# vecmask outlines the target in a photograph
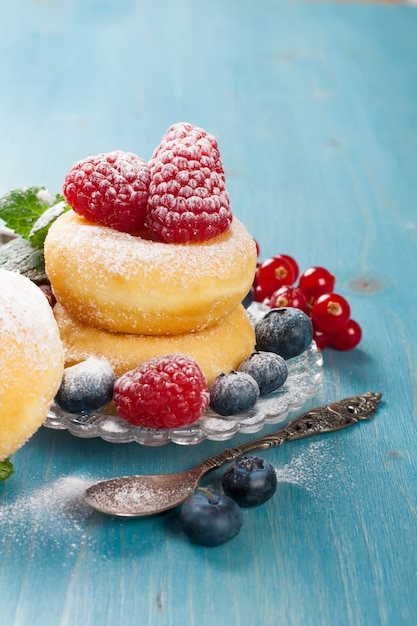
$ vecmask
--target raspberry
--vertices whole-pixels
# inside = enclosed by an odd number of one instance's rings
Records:
[[[148,164],[141,158],[131,153],[120,151],[114,151],[109,153],[88,157],[76,163],[67,175],[64,182],[63,191],[65,198],[74,211],[91,221],[123,232],[134,233],[144,228],[149,191],[149,183],[150,177]]]
[[[115,384],[113,398],[120,416],[134,425],[158,429],[178,428],[192,423],[202,416],[209,403],[209,395],[204,375],[198,363],[186,355],[180,354],[172,354],[161,357],[156,357],[120,377]]]
[[[216,139],[204,130],[185,123],[180,123],[169,127],[160,144],[155,150],[149,163],[150,169],[150,177],[149,198],[146,224],[158,238],[169,243],[186,243],[206,241],[226,231],[229,227],[232,220],[232,213],[229,197],[226,189],[224,172]]]

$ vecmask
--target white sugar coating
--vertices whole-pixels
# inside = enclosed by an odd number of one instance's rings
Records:
[[[53,310],[58,323],[65,348],[67,366],[86,359],[90,355],[106,358],[112,365],[117,376],[137,367],[141,363],[154,357],[176,352],[186,354],[196,360],[202,369],[209,384],[221,373],[238,367],[241,362],[253,352],[255,341],[254,330],[243,307],[239,305],[228,317],[217,324],[198,332],[170,336],[166,335],[150,336],[115,333],[95,328],[80,322],[58,303]]]
[[[40,217],[39,217],[31,231],[31,234],[40,230],[45,227],[54,219],[61,215],[65,210],[67,206],[65,202],[62,201],[55,204],[42,213]]]
[[[114,386],[116,378],[112,367],[108,361],[104,359],[100,359],[90,356],[85,360],[65,369],[63,375],[60,387],[55,397],[55,403],[65,411],[72,413],[77,413],[81,412],[86,413],[98,410],[106,405],[112,398]]]
[[[153,276],[159,266],[161,270],[161,280],[169,285],[172,275],[187,285],[197,284],[200,277],[229,275],[228,265],[224,263],[224,259],[232,259],[236,254],[242,263],[246,263],[248,234],[244,226],[235,218],[229,231],[220,236],[198,244],[168,244],[138,237],[88,222],[71,211],[59,218],[66,221],[66,240],[61,242],[63,248],[70,246],[81,255],[87,254],[89,261],[88,265],[101,273],[96,276],[97,282],[107,279],[109,274],[127,280],[141,267],[144,275],[149,274]],[[83,275],[90,270],[80,263],[78,272]],[[182,274],[178,276],[179,266]]]
[[[31,542],[31,531],[37,533],[37,548],[42,550],[43,544],[59,549],[63,547],[66,556],[76,553],[81,545],[86,541],[85,523],[94,511],[83,499],[84,491],[95,481],[80,477],[69,476],[60,478],[46,486],[38,488],[29,493],[25,492],[9,503],[0,505],[0,543],[6,550],[6,546],[24,546],[26,542]]]
[[[28,279],[16,273],[0,269],[0,459],[14,452],[40,425],[45,418],[50,404],[58,388],[63,372],[63,349],[57,325],[48,302],[41,290]]]
[[[210,405],[212,409],[222,415],[235,415],[238,413],[247,411],[254,407],[260,395],[258,385],[254,378],[245,372],[233,371],[228,374],[219,376],[210,387]]]
[[[89,356],[87,359],[75,365],[68,367],[64,370],[63,383],[70,394],[85,387],[87,390],[93,381],[102,381],[103,385],[106,386],[113,383],[115,379],[113,368],[107,360]]]
[[[57,330],[54,318],[50,307],[45,305],[46,299],[37,286],[28,279],[16,273],[0,269],[0,345],[3,346],[7,337],[13,336],[13,341],[22,346],[25,352],[31,352],[33,357],[37,357],[38,351],[48,351],[48,338],[56,336]],[[34,339],[29,345],[26,340],[29,335]],[[3,362],[3,357],[0,361],[0,368]],[[19,306],[15,305],[19,298]]]
[[[111,331],[151,334],[174,334],[199,330],[217,321],[232,311],[248,292],[252,283],[256,265],[256,244],[242,223],[234,219],[228,231],[212,239],[196,244],[169,244],[131,235],[91,223],[69,211],[58,218],[49,231],[45,243],[46,269],[57,299],[82,321]]]
[[[49,205],[53,205],[55,203],[56,199],[55,197],[49,190],[45,189],[40,189],[36,195],[37,195],[38,199],[44,202]]]
[[[153,513],[175,507],[194,492],[196,485],[196,476],[193,472],[179,474],[169,474],[157,476],[142,476],[138,479],[116,479],[94,486],[87,494],[87,501],[100,511],[116,514],[138,515]]]

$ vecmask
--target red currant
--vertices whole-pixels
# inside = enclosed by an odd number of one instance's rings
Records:
[[[362,332],[358,323],[350,319],[350,306],[346,299],[334,292],[336,279],[334,275],[324,267],[316,266],[309,267],[299,276],[299,265],[292,256],[284,254],[277,254],[262,262],[258,261],[254,284],[254,300],[265,304],[272,308],[281,308],[288,307],[300,309],[312,318],[314,339],[319,349],[324,350],[329,344],[340,350],[348,350],[354,348],[361,340]],[[259,245],[256,241],[258,256],[260,251]],[[299,277],[298,285],[293,284]]]
[[[354,320],[350,319],[344,327],[340,331],[330,334],[330,342],[332,346],[339,350],[350,350],[354,348],[358,345],[361,340],[362,336],[362,330],[359,324]]]
[[[293,281],[294,283],[297,279],[299,274],[299,268],[298,264],[294,258],[292,256],[284,254],[280,254],[278,255],[274,255],[274,259],[280,258],[285,259],[291,266],[293,270],[294,277]]]
[[[307,269],[301,274],[298,285],[305,295],[308,301],[314,300],[322,294],[330,293],[333,291],[335,283],[335,277],[326,268],[314,266]]]
[[[256,286],[258,286],[263,290],[265,297],[269,296],[280,287],[284,285],[291,285],[294,281],[294,271],[289,261],[280,256],[278,257],[272,257],[267,259],[260,264],[256,272],[255,279]]]
[[[259,302],[263,303],[264,301],[268,300],[269,296],[259,284],[258,286],[255,282],[254,289],[254,291],[253,298],[255,302]]]
[[[301,290],[294,286],[287,285],[280,288],[273,293],[266,303],[272,308],[291,307],[298,308],[307,313],[307,300]]]
[[[313,339],[316,343],[317,347],[321,350],[325,349],[330,343],[330,339],[331,335],[329,333],[325,332],[313,327]]]
[[[336,332],[342,329],[346,324],[350,317],[350,306],[346,299],[341,295],[334,293],[320,295],[315,301],[312,308],[312,318],[313,324],[321,330],[329,332]]]

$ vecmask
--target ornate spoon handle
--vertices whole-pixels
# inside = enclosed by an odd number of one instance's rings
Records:
[[[382,397],[382,393],[369,392],[362,395],[346,398],[338,402],[312,409],[276,432],[232,448],[228,448],[218,455],[206,459],[199,467],[205,472],[210,471],[223,465],[227,462],[255,450],[265,449],[278,446],[289,440],[300,439],[323,433],[339,430],[368,419],[373,416]]]

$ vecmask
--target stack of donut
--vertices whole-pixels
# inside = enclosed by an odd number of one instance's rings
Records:
[[[53,310],[65,349],[66,367],[75,364],[91,356],[108,359],[118,377],[156,356],[181,352],[195,359],[201,367],[209,385],[220,374],[232,371],[253,352],[255,343],[254,331],[241,302],[250,290],[256,268],[257,255],[255,242],[242,223],[230,214],[227,223],[213,236],[182,242],[162,240],[149,228],[150,216],[139,231],[126,232],[117,220],[117,196],[128,195],[117,190],[114,210],[106,204],[106,218],[94,219],[94,205],[103,185],[103,179],[89,198],[86,211],[77,198],[72,205],[72,209],[60,216],[49,229],[44,248],[46,269],[57,302]],[[168,152],[163,146],[171,146],[173,137],[183,142],[178,149],[191,151],[193,155],[203,146],[201,165],[190,160],[202,180],[209,170],[206,163],[214,163],[207,189],[225,184],[215,140],[201,130],[184,124],[169,128],[168,141],[155,153],[165,166]],[[84,200],[88,191],[108,165],[110,158],[101,155],[74,167],[75,187],[80,179],[80,168],[87,183],[78,197]],[[173,168],[158,172],[155,158],[150,168],[150,190],[152,186],[152,177],[165,176],[164,185],[175,186],[172,180],[165,182]],[[121,173],[127,181],[134,158],[129,153],[125,159],[129,163]],[[208,198],[210,205],[217,206],[219,196],[224,205],[225,192],[217,190],[218,198]],[[219,216],[208,216],[217,225],[225,214],[224,207],[219,207]],[[190,178],[193,173],[181,171],[181,181]],[[70,205],[69,182],[63,190]],[[155,207],[166,215],[167,208]],[[131,191],[132,182],[125,188]]]
[[[256,265],[256,245],[242,224],[235,217],[228,231],[203,243],[181,244],[166,244],[142,237],[119,232],[107,227],[91,223],[71,210],[58,218],[49,230],[44,249],[47,272],[57,301],[54,311],[65,350],[67,367],[94,355],[108,359],[118,377],[153,357],[173,353],[187,354],[199,363],[209,384],[222,372],[227,373],[234,369],[253,352],[255,341],[253,328],[241,303],[251,286]]]

